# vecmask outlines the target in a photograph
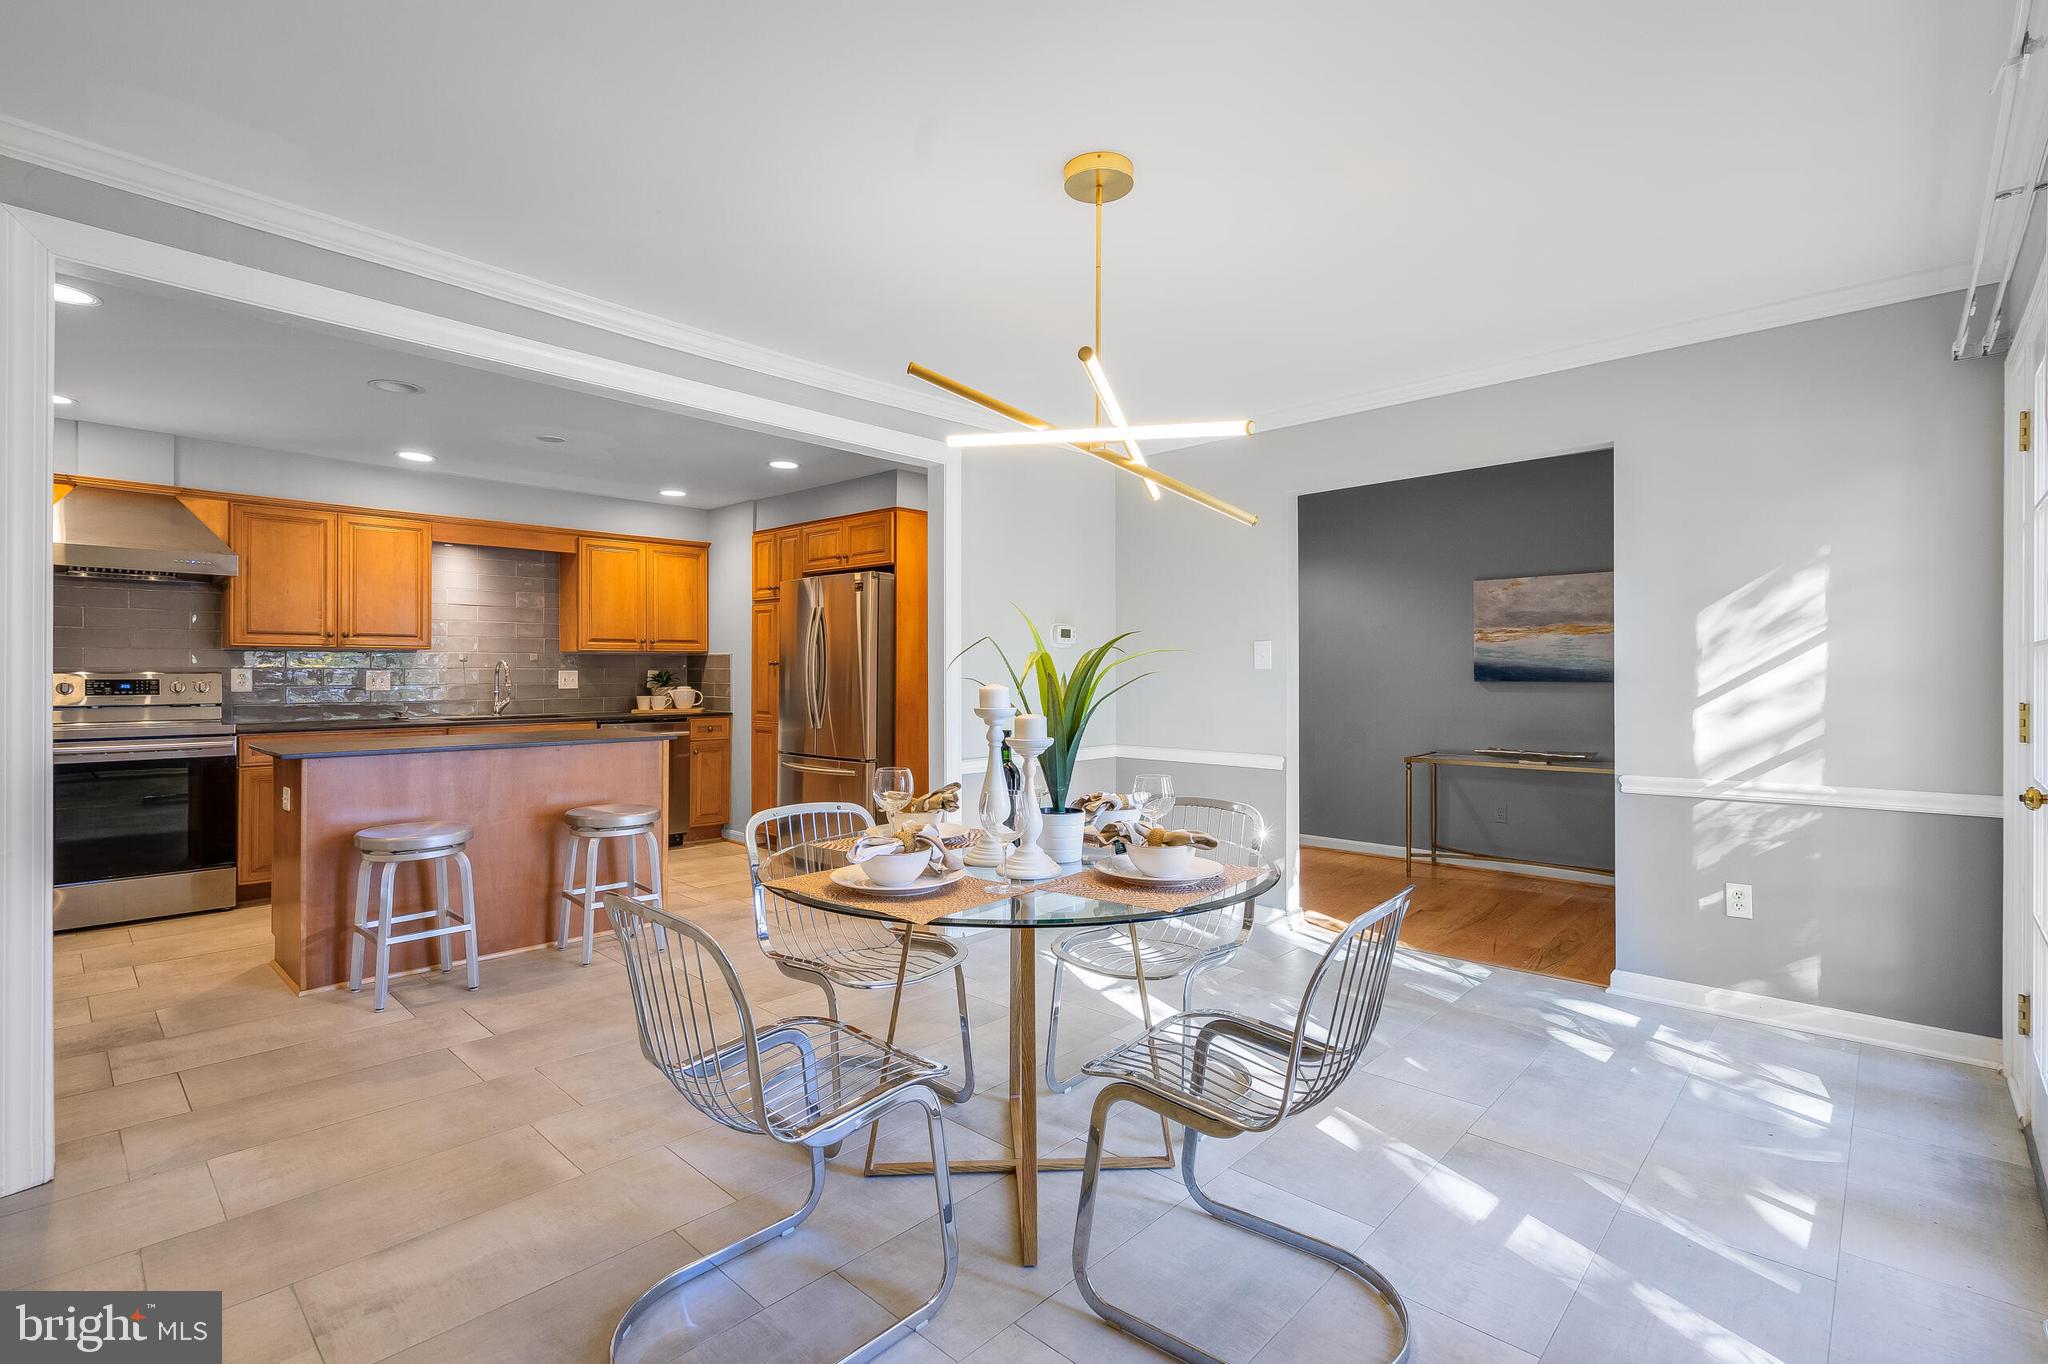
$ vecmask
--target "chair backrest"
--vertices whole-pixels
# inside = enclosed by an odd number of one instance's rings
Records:
[[[607,893],[602,899],[624,957],[644,1056],[663,1073],[690,1104],[722,1126],[755,1134],[765,1130],[758,1116],[765,1111],[758,1043],[746,996],[726,953],[701,926],[616,893]]]
[[[1162,822],[1169,827],[1205,833],[1217,839],[1219,847],[1210,856],[1226,864],[1260,865],[1268,858],[1265,844],[1270,832],[1262,815],[1254,806],[1241,802],[1202,796],[1178,796]],[[1144,936],[1155,941],[1182,941],[1197,945],[1209,945],[1231,932],[1227,909],[1208,913],[1155,921],[1143,927]],[[1236,939],[1241,944],[1255,925],[1256,902],[1247,899],[1237,916]]]
[[[1382,1011],[1399,933],[1413,894],[1413,886],[1353,920],[1336,938],[1313,973],[1302,1000],[1291,1056],[1288,1110],[1299,1112],[1322,1102],[1346,1078],[1366,1048]]]
[[[760,874],[764,847],[771,852],[833,839],[855,837],[873,828],[876,822],[866,808],[847,802],[816,802],[768,808],[753,815],[745,825],[744,840],[750,868],[756,935],[768,951],[813,959],[838,951],[897,942],[897,936],[881,922],[828,913],[786,898],[765,885]],[[844,863],[843,855],[821,860],[814,871]]]

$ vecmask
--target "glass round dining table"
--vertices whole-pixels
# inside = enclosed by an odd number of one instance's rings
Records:
[[[1221,875],[1171,890],[1122,882],[1093,868],[1097,858],[1037,883],[1009,881],[997,869],[974,867],[953,888],[922,897],[886,897],[839,886],[830,874],[847,866],[848,839],[792,844],[762,855],[758,876],[765,893],[813,911],[864,921],[895,934],[901,946],[887,1038],[893,1044],[912,940],[942,929],[1007,929],[1009,958],[1009,1155],[998,1159],[952,1160],[954,1173],[1001,1173],[1015,1176],[1019,1262],[1035,1266],[1038,1256],[1038,1173],[1081,1169],[1082,1157],[1041,1157],[1037,1114],[1040,1074],[1037,989],[1038,929],[1070,930],[1122,926],[1129,935],[1143,1024],[1149,1030],[1154,1023],[1140,948],[1140,925],[1195,918],[1241,907],[1243,928],[1248,929],[1256,900],[1280,882],[1279,862],[1238,848]],[[1162,1153],[1104,1156],[1103,1168],[1167,1168],[1173,1164],[1170,1131],[1161,1118]],[[869,1176],[930,1175],[928,1161],[877,1162],[872,1130],[864,1170]]]

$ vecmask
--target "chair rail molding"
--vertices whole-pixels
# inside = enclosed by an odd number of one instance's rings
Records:
[[[1997,795],[1753,780],[1715,781],[1697,778],[1624,774],[1617,778],[1618,790],[1628,795],[1765,804],[1810,806],[1967,817],[2002,818],[2006,812],[2004,801]]]
[[[1084,745],[1076,755],[1076,762],[1121,758],[1159,762],[1269,770],[1282,770],[1286,764],[1282,755],[1275,754],[1148,746],[1113,743],[1100,745]],[[970,774],[983,772],[988,764],[984,755],[963,760],[955,770]]]
[[[42,687],[32,679],[49,671],[51,647],[49,513],[53,426],[50,416],[54,344],[52,256],[28,223],[0,207],[0,557],[0,636],[17,672],[0,691],[0,1196],[42,1183],[54,1173],[52,889],[49,722]]]

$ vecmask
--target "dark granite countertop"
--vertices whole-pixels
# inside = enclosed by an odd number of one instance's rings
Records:
[[[623,712],[558,714],[540,713],[511,713],[494,716],[412,716],[397,718],[294,719],[265,722],[259,719],[236,719],[234,730],[243,735],[278,734],[312,731],[395,730],[410,728],[457,728],[473,725],[547,723],[552,722],[617,724],[623,722],[648,722],[667,723],[690,718],[730,718],[732,711],[708,709],[685,714],[673,712],[650,714]]]
[[[250,747],[281,761],[335,757],[410,755],[439,752],[659,741],[674,739],[674,730],[654,725],[623,724],[595,730],[546,731],[458,734],[406,734],[403,729],[355,735],[259,738]]]

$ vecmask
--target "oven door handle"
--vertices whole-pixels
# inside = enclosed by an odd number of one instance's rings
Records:
[[[231,757],[236,753],[236,742],[232,737],[209,740],[141,740],[61,744],[53,749],[53,763],[58,766],[88,763],[133,762],[188,758]]]

